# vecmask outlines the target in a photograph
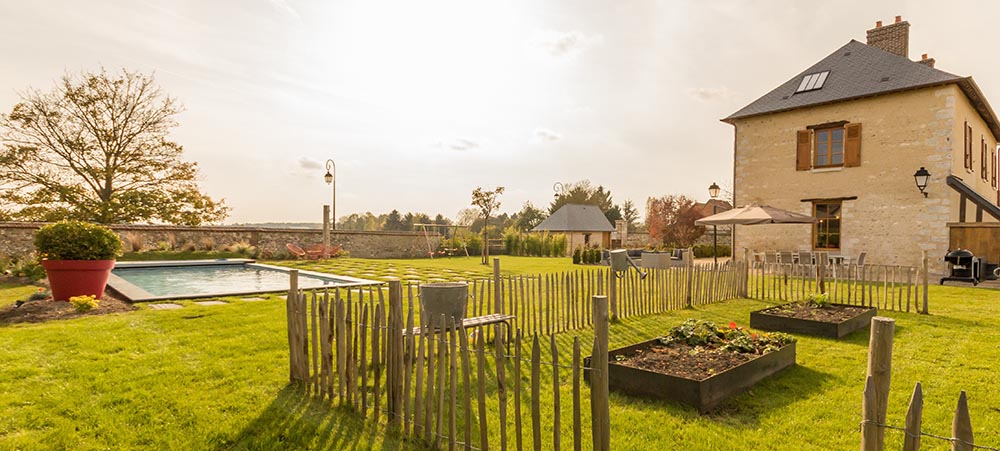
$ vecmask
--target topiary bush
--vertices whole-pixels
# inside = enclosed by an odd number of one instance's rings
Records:
[[[712,257],[713,251],[713,245],[709,244],[704,244],[702,245],[695,245],[692,249],[696,258],[707,258]],[[731,249],[729,245],[724,245],[720,244],[718,247],[718,257],[724,257],[731,256]]]
[[[581,264],[582,260],[581,251],[578,247],[577,249],[575,249],[572,256],[572,260],[573,264]]]
[[[108,228],[100,225],[78,221],[61,221],[43,227],[36,232],[34,242],[40,260],[111,260],[120,255],[122,248],[122,242],[118,235]]]

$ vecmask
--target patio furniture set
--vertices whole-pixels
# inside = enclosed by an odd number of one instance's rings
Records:
[[[782,251],[766,251],[752,254],[755,262],[787,264],[797,264],[816,265],[825,260],[826,265],[844,265],[855,264],[859,266],[864,266],[867,252],[862,252],[854,259],[848,256],[822,251],[814,252],[800,251],[802,252]]]

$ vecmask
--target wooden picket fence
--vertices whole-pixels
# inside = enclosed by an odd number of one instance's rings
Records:
[[[616,318],[626,318],[660,313],[737,298],[744,295],[746,288],[746,265],[742,262],[727,262],[714,267],[710,264],[685,266],[666,269],[647,269],[644,276],[636,271],[629,271],[617,278],[608,267],[535,275],[499,276],[499,263],[495,259],[494,278],[473,280],[469,283],[470,297],[466,313],[467,318],[493,313],[504,313],[515,315],[515,327],[527,336],[546,335],[589,328],[593,323],[590,301],[594,295],[609,295],[611,315]],[[416,290],[415,284],[408,290]]]
[[[836,303],[874,307],[885,310],[928,313],[926,255],[921,268],[894,265],[836,265],[792,264],[753,262],[747,275],[747,297],[770,301],[795,302],[807,300],[811,294],[829,293],[830,301]]]
[[[886,430],[902,431],[904,435],[903,451],[920,451],[923,437],[949,443],[952,451],[972,451],[977,448],[998,451],[998,448],[975,444],[966,394],[964,390],[960,393],[954,415],[951,436],[936,435],[922,430],[923,400],[921,382],[916,383],[902,427],[889,424],[886,417],[891,375],[893,338],[895,321],[889,318],[874,317],[871,325],[867,376],[862,398],[861,451],[881,451],[885,449],[884,438]]]
[[[605,296],[593,296],[589,317],[596,331],[592,350],[594,368],[581,368],[581,343],[574,338],[571,362],[561,362],[555,335],[544,341],[537,334],[532,338],[531,357],[522,355],[524,332],[518,331],[509,347],[503,341],[504,334],[494,332],[491,346],[485,328],[467,329],[442,317],[440,323],[453,325],[444,329],[424,328],[413,334],[416,308],[412,289],[408,290],[405,308],[402,284],[397,281],[388,283],[388,306],[381,287],[361,287],[305,292],[297,290],[297,274],[294,270],[287,303],[291,382],[300,384],[316,397],[350,407],[377,423],[386,414],[387,427],[440,448],[474,450],[502,449],[561,449],[563,442],[579,451],[587,441],[593,450],[610,451],[610,429],[607,378],[608,303]],[[566,383],[560,372],[569,370],[571,414],[572,437],[562,437],[560,386]],[[591,371],[590,397],[591,425],[583,427],[582,371]],[[556,416],[542,423],[543,385],[549,385],[543,404],[552,407]],[[499,409],[494,420],[492,410],[487,410],[487,393],[495,393]],[[521,375],[523,365],[530,365],[530,386],[524,386]],[[494,304],[495,312],[504,307]]]

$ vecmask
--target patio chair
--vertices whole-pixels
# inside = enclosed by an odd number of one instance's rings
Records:
[[[299,246],[295,244],[291,243],[287,243],[286,246],[287,250],[296,258],[306,258],[308,253],[304,250]]]
[[[793,253],[789,251],[783,251],[778,254],[779,263],[786,264],[790,264],[794,263],[793,258]]]
[[[813,252],[798,252],[798,263],[804,265],[813,265]]]
[[[315,244],[317,245],[312,245],[305,248],[306,258],[311,259],[319,259],[323,256],[325,248],[323,244]]]
[[[778,253],[774,251],[768,251],[764,253],[764,259],[765,263],[777,263]]]

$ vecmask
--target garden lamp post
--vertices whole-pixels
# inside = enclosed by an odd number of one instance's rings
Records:
[[[555,182],[553,186],[553,189],[555,193],[553,197],[557,198],[562,194],[564,193],[565,189],[564,185],[560,182]]]
[[[326,173],[323,178],[327,184],[332,186],[332,200],[330,214],[330,218],[324,218],[329,224],[329,228],[324,229],[324,244],[323,254],[324,258],[328,258],[331,241],[332,230],[336,230],[336,167],[335,162],[331,159],[326,160]]]
[[[717,225],[713,225],[713,263],[717,268]],[[709,186],[709,193],[712,201],[715,201],[718,196],[720,191],[720,187],[714,182]],[[717,202],[712,202],[713,210],[713,215],[717,213]]]

